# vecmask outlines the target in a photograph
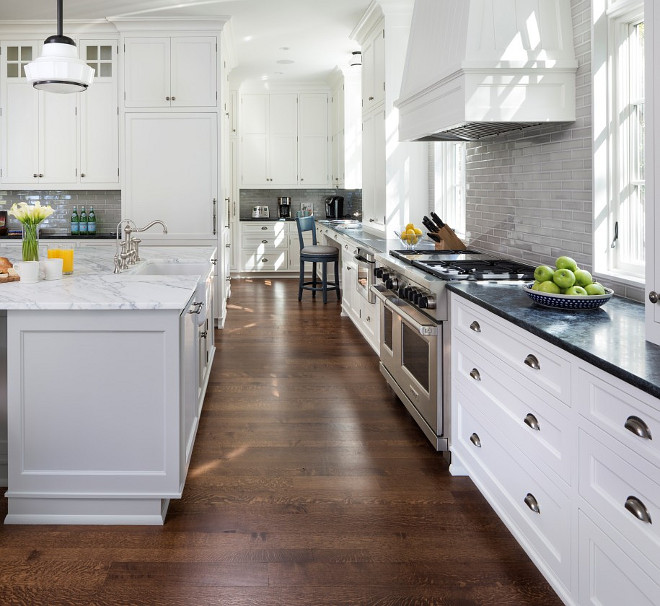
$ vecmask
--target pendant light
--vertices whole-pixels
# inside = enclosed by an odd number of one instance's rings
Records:
[[[63,35],[63,0],[57,0],[57,34],[49,37],[44,42],[41,56],[25,66],[25,73],[28,81],[37,89],[57,93],[69,93],[85,91],[92,81],[94,76],[94,69],[78,58],[76,46],[72,39]]]

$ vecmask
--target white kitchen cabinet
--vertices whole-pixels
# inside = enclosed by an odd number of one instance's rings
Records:
[[[289,229],[288,267],[290,271],[300,272],[300,243],[296,223],[291,223]],[[313,238],[311,230],[303,233],[303,241],[305,246],[313,244]],[[311,267],[307,264],[306,270]]]
[[[218,138],[216,113],[132,113],[125,114],[125,164],[122,194],[125,215],[141,226],[155,219],[161,219],[167,224],[169,235],[184,235],[190,238],[214,237],[217,233],[218,207]],[[139,235],[143,240],[161,236],[159,227]]]
[[[361,84],[359,68],[353,67],[337,76],[332,90],[331,129],[332,151],[332,183],[334,187],[349,189],[362,189],[362,133]]]
[[[181,369],[180,373],[181,389],[181,413],[182,417],[181,436],[180,477],[185,478],[190,460],[199,421],[199,412],[198,408],[200,379],[200,358],[199,333],[196,321],[198,302],[194,296],[180,315],[180,333]]]
[[[119,173],[116,59],[116,41],[112,39],[82,40],[78,43],[80,55],[96,70],[94,85],[82,93],[56,95],[35,90],[24,78],[23,67],[40,50],[40,44],[3,42],[1,90],[4,124],[2,182],[5,187],[19,189],[42,188],[93,189],[118,187]]]
[[[329,153],[328,118],[329,112],[328,95],[324,93],[301,93],[299,97],[298,120],[298,183],[307,187],[321,187],[326,186],[330,183],[329,166]]]
[[[645,83],[646,157],[645,161],[646,215],[645,262],[645,291],[646,339],[660,346],[660,243],[657,238],[660,233],[660,82],[656,76],[660,63],[660,11],[655,6],[653,0],[644,0],[644,20],[647,25],[645,40],[645,62],[646,68]]]
[[[264,271],[271,272],[288,270],[289,248],[289,223],[282,221],[272,221],[268,222],[241,222],[241,271],[247,272]]]
[[[452,332],[452,431],[451,435],[452,473],[466,471],[566,604],[613,606],[623,603],[646,605],[656,604],[660,595],[660,534],[654,522],[660,517],[660,449],[653,438],[660,432],[660,404],[659,400],[462,298],[451,295]],[[532,493],[541,513],[532,512],[523,502]],[[550,513],[551,525],[538,526]]]
[[[95,70],[94,83],[83,93],[79,93],[80,146],[79,175],[80,184],[89,187],[101,187],[116,188],[119,181],[119,147],[117,85],[117,40],[85,40],[79,42],[80,55]]]
[[[395,106],[400,91],[412,12],[412,3],[402,3],[391,0],[370,4],[351,36],[362,46],[362,136],[363,140],[362,155],[363,222],[365,230],[381,236],[388,235],[428,212],[428,159],[426,146],[419,143],[400,142],[398,132],[398,110]]]
[[[129,108],[168,108],[215,107],[217,103],[217,37],[208,35],[202,36],[124,37],[124,107]]]
[[[36,90],[26,81],[23,69],[26,63],[38,56],[40,45],[35,42],[3,42],[2,47],[2,77],[0,81],[4,127],[2,181],[4,186],[23,185],[30,187],[36,185],[75,186],[77,182],[77,153],[78,121],[76,113],[77,95],[55,95]]]
[[[328,93],[284,93],[243,93],[241,97],[240,130],[241,186],[246,188],[283,187],[324,187],[330,183],[328,120]]]

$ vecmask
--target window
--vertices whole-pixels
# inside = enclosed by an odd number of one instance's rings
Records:
[[[459,142],[438,142],[433,144],[433,172],[434,176],[433,187],[434,194],[432,200],[433,210],[461,237],[465,238],[466,226],[465,173],[465,143]]]
[[[594,153],[594,271],[627,282],[640,282],[644,279],[645,233],[645,194],[644,171],[645,137],[644,102],[644,35],[643,4],[622,0],[609,0],[606,7],[604,25],[597,25],[598,2],[594,2],[594,63],[593,67]]]

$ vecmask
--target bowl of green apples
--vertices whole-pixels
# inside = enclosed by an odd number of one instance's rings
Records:
[[[523,291],[537,304],[546,307],[558,309],[578,310],[595,309],[600,307],[609,301],[613,294],[613,290],[605,287],[598,282],[593,280],[592,275],[586,270],[580,269],[573,258],[566,256],[561,256],[556,259],[554,268],[548,265],[541,265],[536,268],[534,274],[535,282],[523,285]]]

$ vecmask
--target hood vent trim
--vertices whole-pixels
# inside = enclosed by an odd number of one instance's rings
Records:
[[[570,0],[506,0],[507,9],[502,11],[502,0],[415,0],[401,91],[395,105],[399,110],[399,140],[404,141],[474,141],[546,123],[570,123],[575,121],[575,75],[577,68],[574,51]]]

